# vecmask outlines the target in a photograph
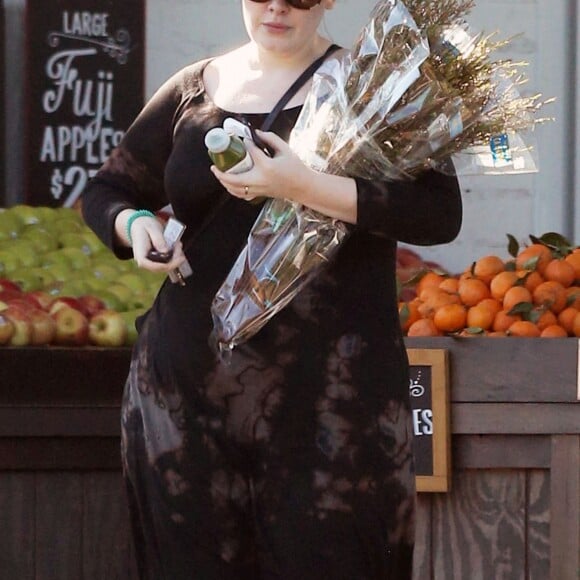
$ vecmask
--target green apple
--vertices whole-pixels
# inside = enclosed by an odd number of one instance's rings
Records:
[[[17,255],[7,250],[0,251],[0,275],[7,275],[18,270],[22,265],[21,261]]]
[[[48,267],[52,268],[52,266],[59,265],[68,267],[69,270],[72,269],[72,265],[67,255],[60,250],[54,250],[44,254],[41,258],[41,267]]]
[[[109,285],[107,289],[108,292],[113,294],[119,298],[125,305],[125,309],[128,304],[132,303],[135,293],[131,288],[122,284],[115,284],[117,283]]]
[[[84,268],[88,267],[91,263],[91,259],[82,249],[73,247],[64,247],[66,248],[61,248],[58,252],[66,257],[71,265],[75,270]]]
[[[96,292],[107,289],[111,282],[105,279],[99,278],[94,277],[90,268],[86,269],[77,271],[76,273],[79,278],[85,281],[91,292]]]
[[[144,314],[147,310],[146,308],[139,308],[120,313],[124,320],[127,328],[127,334],[126,345],[131,346],[135,343],[138,337],[138,333],[135,324],[136,319],[140,316]]]
[[[28,272],[40,279],[43,288],[55,281],[56,279],[55,273],[54,273],[49,269],[40,267],[31,268]]]
[[[110,250],[90,229],[87,228],[79,234],[82,235],[84,239],[85,243],[89,248],[91,254],[95,254],[103,252],[107,252],[112,254]]]
[[[80,296],[89,293],[90,289],[89,284],[84,280],[74,279],[70,279],[63,282],[60,288],[60,294],[68,296]]]
[[[27,292],[39,290],[44,287],[43,282],[40,276],[36,275],[34,272],[25,270],[18,270],[10,273],[10,279],[15,282],[20,286],[23,291]]]
[[[42,268],[47,270],[50,276],[52,276],[53,280],[57,282],[63,282],[72,278],[73,276],[73,270],[71,266],[68,262],[64,261],[65,262],[54,262],[50,263]]]
[[[111,263],[110,261],[95,261],[91,266],[93,273],[96,278],[100,278],[106,280],[116,280],[120,273],[120,271],[115,263]]]
[[[29,225],[24,227],[19,236],[19,239],[23,239],[30,240],[39,252],[48,252],[56,250],[58,247],[58,239],[47,230],[41,226]]]
[[[121,275],[117,280],[118,283],[128,287],[135,293],[139,293],[147,289],[149,285],[140,272],[128,272]]]
[[[64,234],[71,233],[80,233],[83,228],[81,223],[75,219],[61,218],[55,220],[51,222],[45,222],[44,227],[48,229],[52,232],[58,237]]]
[[[110,309],[121,312],[126,310],[126,304],[116,295],[107,290],[101,290],[103,291],[93,292],[97,297],[101,299],[108,309]]]
[[[58,235],[58,240],[60,248],[76,248],[81,250],[87,255],[92,255],[92,250],[90,246],[87,242],[84,235],[79,232],[63,232]]]
[[[0,240],[7,240],[17,238],[23,227],[23,225],[19,218],[10,211],[7,210],[0,212]]]
[[[11,252],[17,255],[23,266],[28,267],[32,267],[39,266],[41,262],[41,257],[34,244],[30,240],[20,239],[16,239],[10,243],[10,248]]]
[[[21,204],[22,205],[18,205],[12,206],[9,210],[12,214],[18,218],[22,224],[26,225],[37,224],[42,221],[43,211],[41,207],[39,207]]]

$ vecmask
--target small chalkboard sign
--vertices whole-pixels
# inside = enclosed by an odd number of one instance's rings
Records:
[[[414,449],[417,492],[448,492],[451,484],[451,450],[448,366],[447,350],[441,349],[407,349],[410,365],[410,381],[409,390],[413,415],[414,441]]]
[[[145,0],[26,0],[26,61],[25,180],[26,202],[32,205],[74,206],[87,181],[103,163],[143,106],[144,96]]]

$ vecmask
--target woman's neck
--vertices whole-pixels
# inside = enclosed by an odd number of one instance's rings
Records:
[[[305,46],[299,51],[294,51],[290,54],[262,50],[260,47],[253,43],[248,43],[245,47],[246,56],[249,68],[267,73],[269,71],[275,71],[280,72],[283,70],[290,72],[297,70],[302,70],[312,63],[317,58],[324,53],[324,52],[331,43],[325,38],[318,36],[309,44]]]

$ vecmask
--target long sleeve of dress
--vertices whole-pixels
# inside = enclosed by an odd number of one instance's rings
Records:
[[[459,184],[456,177],[432,170],[423,173],[412,181],[373,181],[356,178],[357,186],[357,228],[376,235],[416,245],[430,245],[448,243],[458,235],[462,219],[462,206]]]
[[[120,258],[129,258],[132,254],[131,249],[115,245],[114,224],[117,214],[124,209],[130,208],[158,210],[168,203],[164,188],[164,175],[166,162],[171,152],[175,111],[179,106],[183,91],[183,74],[177,74],[167,81],[150,100],[129,128],[118,145],[87,186],[82,196],[82,211],[84,219],[106,245],[112,249]]]

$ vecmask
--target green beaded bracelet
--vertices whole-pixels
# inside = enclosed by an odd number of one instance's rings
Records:
[[[129,241],[130,245],[132,245],[131,229],[133,222],[137,219],[141,217],[148,217],[155,218],[155,215],[151,211],[145,210],[135,210],[129,217],[126,223],[126,234]]]

